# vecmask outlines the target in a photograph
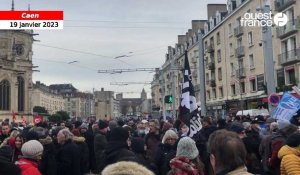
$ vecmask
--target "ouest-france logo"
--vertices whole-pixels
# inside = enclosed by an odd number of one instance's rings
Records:
[[[288,21],[288,18],[286,14],[282,13],[279,13],[275,14],[272,18],[272,12],[268,12],[270,13],[245,13],[243,17],[241,18],[240,22],[241,26],[252,27],[266,27],[266,26],[270,27],[274,24],[277,26],[281,27],[286,25]]]

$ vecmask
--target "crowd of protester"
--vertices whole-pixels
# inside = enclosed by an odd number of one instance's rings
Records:
[[[268,175],[283,175],[300,174],[300,134],[298,128],[300,124],[300,115],[296,114],[290,121],[275,120],[267,116],[259,116],[253,117],[245,116],[221,118],[207,117],[201,118],[202,129],[191,138],[187,136],[189,132],[189,127],[178,120],[174,121],[170,119],[165,121],[153,119],[149,120],[144,119],[140,120],[126,120],[118,119],[109,121],[99,120],[64,122],[55,124],[44,121],[32,126],[26,126],[20,127],[14,123],[2,122],[0,128],[0,175],[82,175],[87,174],[118,175],[239,175],[257,174]]]

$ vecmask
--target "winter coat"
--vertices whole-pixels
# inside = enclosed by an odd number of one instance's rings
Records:
[[[166,157],[170,152],[175,151],[176,151],[176,147],[168,144],[164,144],[160,143],[158,146],[154,161],[155,164],[157,169],[157,173],[156,174],[164,175],[162,174],[163,172],[163,167],[164,169],[163,164],[164,166],[167,160],[169,164],[169,159],[168,161]]]
[[[300,173],[300,150],[295,148],[290,147],[286,145],[282,147],[278,153],[278,156],[281,161],[280,169],[281,175],[299,175]]]
[[[100,168],[100,165],[102,160],[101,159],[102,153],[104,150],[107,143],[107,141],[106,136],[102,134],[98,131],[95,133],[94,140],[94,151],[96,163],[96,168],[99,172]]]
[[[21,170],[21,174],[24,175],[42,175],[38,169],[38,165],[35,161],[24,158],[20,158],[16,163],[16,164]]]
[[[89,151],[88,146],[85,142],[85,138],[83,137],[78,137],[74,136],[73,139],[74,143],[76,143],[80,150],[80,154],[81,158],[80,156],[81,173],[82,175],[88,173],[89,171]]]
[[[170,165],[171,169],[168,174],[169,175],[199,175],[199,172],[195,165],[186,157],[182,156],[178,157],[176,157],[170,161]]]
[[[146,157],[146,153],[144,149],[144,139],[138,138],[132,138],[131,141],[131,151],[134,153],[138,160],[139,164],[143,165],[149,169],[150,169],[150,163],[148,159]]]
[[[62,145],[58,152],[57,156],[58,170],[58,175],[80,175],[80,151],[77,145],[70,140],[67,140],[64,145]]]
[[[138,161],[134,153],[128,149],[127,143],[125,142],[114,141],[110,141],[106,146],[104,151],[101,157],[100,171],[102,171],[106,166],[117,162],[124,161],[129,161],[138,162]]]
[[[91,169],[93,171],[97,170],[96,169],[96,162],[94,150],[94,134],[91,127],[89,127],[89,129],[83,134],[86,140],[84,141],[87,143],[89,151],[89,169]]]
[[[21,171],[19,167],[13,163],[12,163],[10,159],[0,156],[0,175],[21,175]]]
[[[256,131],[252,131],[248,133],[247,132],[247,137],[243,138],[242,140],[244,144],[247,151],[246,162],[246,164],[248,171],[254,174],[261,174],[263,170],[263,168],[261,162],[261,157],[259,153],[259,148],[261,141],[261,139],[259,133]]]
[[[57,173],[57,164],[56,159],[57,151],[56,147],[53,142],[51,137],[49,136],[47,136],[47,137],[43,139],[39,139],[40,143],[42,144],[44,148],[41,162],[39,166],[39,169],[43,175],[56,175]]]
[[[152,162],[154,161],[155,156],[157,149],[157,147],[160,142],[160,134],[150,133],[148,133],[145,137],[145,144],[147,147],[146,154],[149,160]]]

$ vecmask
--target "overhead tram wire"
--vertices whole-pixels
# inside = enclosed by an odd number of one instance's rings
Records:
[[[35,45],[46,47],[57,49],[66,51],[78,53],[90,55],[97,56],[104,58],[115,60],[117,60],[132,67],[136,67],[122,60],[118,59],[114,59],[114,58],[110,56],[100,55],[102,54],[97,54],[89,52],[76,50],[63,48],[54,46],[45,45],[43,44],[39,44],[35,43]]]

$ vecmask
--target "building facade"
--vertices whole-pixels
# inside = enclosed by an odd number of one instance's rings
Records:
[[[104,91],[104,88],[101,88],[101,91],[96,91],[94,92],[95,98],[95,111],[96,119],[108,120],[113,118],[115,112],[116,114],[115,108],[117,107],[113,107],[116,105],[114,101],[115,101],[114,96],[114,92],[112,91]]]
[[[35,35],[32,30],[15,30],[1,30],[0,33],[0,120],[7,118],[11,118],[13,112],[17,114],[17,118],[22,115],[28,118],[32,115],[32,109],[30,105],[32,89],[33,88],[32,77],[32,70],[33,66],[32,61],[32,54],[33,56],[32,45],[34,40],[33,36]]]
[[[57,93],[57,91],[52,90],[47,86],[39,81],[37,81],[33,86],[32,98],[31,105],[33,109],[35,106],[39,106],[43,107],[47,110],[49,114],[54,114],[57,112],[62,110],[65,111],[65,105],[66,101],[63,96]]]

